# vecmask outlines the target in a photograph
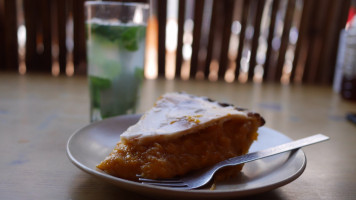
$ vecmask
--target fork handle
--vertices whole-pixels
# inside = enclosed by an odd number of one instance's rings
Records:
[[[279,154],[285,152],[289,151],[313,144],[320,142],[325,141],[329,139],[330,138],[322,134],[317,134],[312,136],[301,139],[287,143],[274,147],[259,151],[250,153],[240,156],[231,158],[221,162],[222,163],[216,166],[222,166],[218,168],[220,168],[224,166],[232,166],[249,162],[259,159]]]

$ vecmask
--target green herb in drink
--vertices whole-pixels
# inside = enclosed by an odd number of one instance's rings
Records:
[[[87,24],[87,34],[88,38],[87,42],[88,52],[89,79],[91,102],[91,112],[95,119],[91,121],[103,118],[135,112],[137,96],[143,77],[143,69],[146,25],[118,24],[106,24],[96,21]]]

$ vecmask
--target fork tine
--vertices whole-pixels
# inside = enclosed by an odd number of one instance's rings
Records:
[[[170,183],[154,182],[140,182],[143,184],[153,185],[157,186],[172,187],[180,187],[178,188],[188,187],[188,185],[182,182],[174,183]]]
[[[157,186],[174,187],[184,188],[187,187],[188,189],[188,185],[181,180],[176,178],[168,179],[150,179],[144,178],[140,175],[135,175],[138,177],[138,181],[139,181],[143,184],[153,185]]]
[[[182,181],[178,179],[153,179],[139,178],[139,181],[143,182],[152,183],[182,183]]]
[[[137,174],[136,176],[138,179],[138,181],[147,182],[155,182],[170,183],[180,183],[184,181],[179,180],[181,179],[175,178],[159,179],[153,179],[143,178],[141,175]]]

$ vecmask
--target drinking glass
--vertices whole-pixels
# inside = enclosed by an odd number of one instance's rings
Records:
[[[113,116],[126,114],[135,113],[143,77],[145,50],[145,44],[147,20],[149,16],[149,5],[144,3],[101,2],[87,1],[85,4],[86,18],[87,56],[88,76],[90,99],[90,121],[92,122]]]

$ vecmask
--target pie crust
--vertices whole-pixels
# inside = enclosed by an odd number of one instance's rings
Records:
[[[206,167],[229,158],[241,155],[246,154],[254,140],[257,140],[258,135],[257,131],[260,126],[264,125],[265,121],[258,113],[249,112],[244,109],[237,108],[229,104],[217,102],[205,97],[199,97],[183,93],[167,93],[159,98],[154,107],[145,113],[136,124],[130,127],[121,135],[121,139],[107,158],[96,167],[114,176],[133,180],[137,179],[137,175],[147,178],[155,179],[162,178],[170,178],[188,173],[188,172]],[[238,174],[244,165],[240,165],[222,171],[218,176],[223,179]]]

